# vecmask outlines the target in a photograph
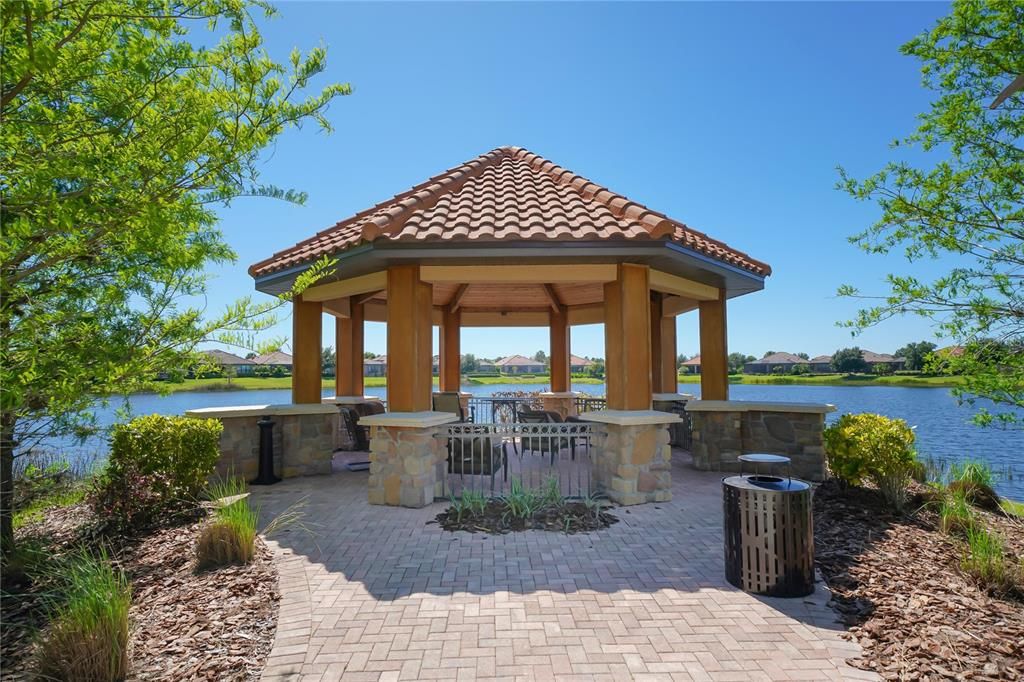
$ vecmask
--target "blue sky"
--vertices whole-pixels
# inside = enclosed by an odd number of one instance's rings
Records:
[[[253,290],[248,265],[441,171],[500,145],[520,145],[773,265],[765,290],[729,302],[729,349],[759,356],[769,350],[822,354],[850,344],[890,353],[905,342],[933,337],[928,321],[912,318],[888,322],[853,339],[834,323],[852,317],[859,303],[834,297],[837,286],[849,282],[866,292],[885,293],[884,275],[893,270],[934,276],[950,263],[937,262],[909,268],[904,258],[862,255],[846,238],[873,222],[878,210],[834,189],[839,164],[863,178],[894,157],[889,141],[911,131],[933,95],[921,87],[918,62],[899,53],[898,47],[947,12],[946,4],[915,3],[433,4],[282,2],[279,17],[262,23],[270,53],[283,61],[292,47],[327,46],[329,67],[320,82],[350,82],[355,93],[335,101],[327,114],[337,131],[328,137],[311,126],[284,134],[267,154],[262,181],[308,191],[309,203],[300,207],[267,199],[243,199],[221,210],[221,230],[238,255],[238,263],[213,269],[208,304],[212,311]],[[486,357],[547,350],[547,329],[465,329],[462,350]],[[603,327],[587,326],[573,328],[572,351],[578,355],[603,356]],[[678,317],[679,352],[691,355],[698,351],[696,312]],[[384,324],[367,324],[366,349],[385,352]],[[333,345],[333,325],[325,324],[325,344]],[[291,320],[284,320],[276,334],[288,335]]]

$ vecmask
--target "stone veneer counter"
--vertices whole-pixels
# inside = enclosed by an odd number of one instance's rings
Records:
[[[692,425],[692,454],[695,467],[702,470],[733,472],[740,471],[738,457],[743,454],[756,453],[780,454],[791,458],[793,475],[812,481],[824,480],[826,472],[823,436],[825,414],[836,410],[835,406],[828,404],[737,401],[705,401],[697,400],[688,402],[685,409],[690,416]]]
[[[253,405],[194,409],[185,412],[187,417],[220,419],[224,427],[220,440],[220,455],[214,475],[223,478],[234,476],[249,480],[257,476],[259,456],[259,428],[256,422],[268,415],[275,422],[273,430],[274,474],[283,478],[308,475],[327,474],[331,473],[331,461],[338,430],[339,415],[337,406],[326,404],[283,404],[279,405]]]

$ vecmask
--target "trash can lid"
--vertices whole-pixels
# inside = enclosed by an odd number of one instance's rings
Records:
[[[737,460],[747,463],[776,464],[788,464],[792,461],[789,457],[773,454],[754,453],[750,454],[745,454],[738,456]]]
[[[765,490],[783,492],[799,492],[809,489],[810,485],[802,480],[776,476],[756,475],[746,475],[742,476],[732,476],[723,479],[723,485],[734,488],[750,490]]]

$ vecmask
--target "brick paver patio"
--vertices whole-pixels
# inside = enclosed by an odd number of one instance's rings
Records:
[[[722,568],[720,475],[691,470],[686,453],[676,453],[672,502],[613,509],[620,523],[597,533],[574,535],[535,531],[499,536],[446,532],[430,522],[446,506],[440,503],[418,510],[368,505],[365,472],[340,471],[331,476],[292,479],[269,488],[253,488],[265,520],[302,498],[315,536],[293,527],[270,541],[280,568],[282,600],[276,640],[263,679],[343,680],[488,679],[527,680],[779,680],[874,679],[868,674],[845,665],[844,659],[858,654],[858,646],[841,638],[823,586],[806,600],[758,599],[726,584]]]

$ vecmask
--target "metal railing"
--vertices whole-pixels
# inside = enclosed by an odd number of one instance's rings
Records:
[[[542,401],[539,396],[520,396],[512,397],[490,396],[473,396],[468,399],[468,419],[476,423],[510,424],[518,421],[518,415],[521,409],[541,409]]]
[[[575,396],[574,401],[577,415],[585,412],[601,410],[607,408],[607,401],[605,397],[585,396]]]
[[[507,493],[513,480],[519,480],[526,489],[538,489],[556,479],[562,496],[583,497],[591,493],[591,473],[593,425],[585,422],[562,423],[502,423],[450,424],[440,432],[447,441],[448,454],[443,496],[459,495],[466,489],[493,497]]]

